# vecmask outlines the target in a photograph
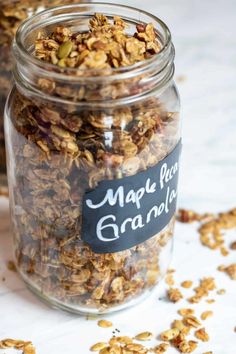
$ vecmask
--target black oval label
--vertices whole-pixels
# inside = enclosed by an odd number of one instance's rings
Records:
[[[168,224],[176,211],[177,193],[179,166],[179,160],[181,149],[181,140],[172,152],[156,165],[134,175],[114,180],[105,180],[99,183],[98,187],[85,193],[83,200],[82,231],[82,240],[89,244],[92,249],[95,253],[112,253],[122,251],[128,249],[145,241],[159,232]]]

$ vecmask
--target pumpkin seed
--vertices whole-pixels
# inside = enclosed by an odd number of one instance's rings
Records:
[[[73,47],[73,43],[71,41],[67,41],[60,45],[60,46],[58,50],[58,54],[57,54],[59,59],[63,59],[67,57],[68,57],[71,52]]]

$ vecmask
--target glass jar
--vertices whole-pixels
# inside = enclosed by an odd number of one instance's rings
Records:
[[[93,3],[68,6],[48,10],[31,18],[19,28],[13,48],[16,63],[14,71],[15,84],[9,96],[5,114],[5,124],[8,164],[8,178],[16,262],[19,272],[26,283],[37,295],[55,306],[78,313],[101,313],[119,310],[134,304],[147,295],[160,281],[167,269],[171,258],[175,214],[180,145],[179,96],[173,79],[174,67],[174,51],[169,30],[161,20],[143,11],[125,6]],[[124,19],[129,25],[128,31],[134,34],[136,25],[153,22],[162,50],[148,59],[130,66],[113,69],[88,69],[62,68],[36,59],[32,54],[33,43],[39,32],[50,32],[54,25],[61,23],[77,32],[84,31],[93,13],[105,13],[109,17],[116,15]]]
[[[6,171],[5,147],[4,140],[3,118],[6,99],[11,86],[12,76],[11,72],[12,70],[11,45],[17,29],[22,22],[29,17],[47,8],[63,4],[68,4],[82,2],[84,0],[0,0],[0,76],[0,185],[4,184]]]

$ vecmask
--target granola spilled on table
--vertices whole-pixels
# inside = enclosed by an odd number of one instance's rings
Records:
[[[174,224],[174,217],[163,230],[146,241],[124,251],[114,253],[96,254],[81,238],[82,208],[83,196],[87,190],[96,188],[101,181],[117,179],[133,175],[155,165],[170,153],[179,141],[179,118],[178,113],[169,112],[157,97],[151,95],[124,105],[118,105],[114,103],[114,107],[102,107],[103,102],[109,99],[115,102],[122,97],[140,95],[143,89],[139,84],[145,77],[145,73],[120,81],[111,79],[118,69],[147,61],[161,50],[161,43],[152,24],[139,24],[134,35],[126,32],[127,24],[117,16],[112,20],[100,14],[95,14],[90,20],[89,31],[77,32],[68,27],[58,26],[49,31],[40,31],[36,38],[34,55],[40,63],[50,64],[50,70],[66,76],[71,68],[75,77],[82,80],[65,84],[50,77],[37,77],[37,87],[46,94],[52,97],[51,101],[40,96],[32,97],[20,88],[16,89],[11,107],[11,121],[14,128],[11,132],[11,139],[16,162],[15,181],[13,185],[14,203],[14,229],[17,267],[24,278],[36,291],[60,305],[75,308],[95,309],[101,311],[124,304],[157,285],[168,265]],[[103,77],[99,82],[86,82],[87,75],[94,75],[95,79]],[[145,83],[145,91],[150,83],[150,78]]]
[[[230,252],[225,248],[224,232],[231,229],[236,228],[236,207],[226,212],[222,212],[217,215],[212,214],[208,213],[202,214],[197,213],[191,210],[181,209],[178,211],[177,218],[179,222],[185,223],[200,222],[199,232],[200,236],[200,240],[203,245],[213,250],[219,250],[223,256],[227,256]],[[230,247],[232,249],[236,248],[236,243],[232,243]]]
[[[6,349],[13,348],[17,350],[22,350],[22,354],[36,354],[36,350],[31,341],[27,341],[12,339],[8,339],[8,338],[0,341],[0,349]]]

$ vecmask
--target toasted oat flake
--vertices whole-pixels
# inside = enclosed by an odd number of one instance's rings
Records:
[[[191,288],[193,284],[194,283],[190,280],[185,280],[187,281],[183,281],[181,284],[182,287],[185,288]]]
[[[198,320],[196,316],[191,315],[187,315],[189,316],[184,317],[183,321],[186,326],[189,326],[195,328],[199,327],[201,324],[199,320]]]
[[[99,327],[105,328],[109,328],[113,326],[113,323],[107,320],[101,319],[103,320],[99,320],[97,323]]]
[[[36,352],[36,351],[32,344],[29,344],[24,347],[24,352],[22,353],[27,354],[35,354]]]
[[[187,308],[181,308],[183,309],[179,309],[178,312],[181,316],[184,316],[193,315],[195,311],[193,310],[195,309]]]
[[[220,295],[224,295],[226,292],[226,290],[224,289],[219,289],[218,291],[217,289],[217,294]]]
[[[180,331],[182,331],[185,327],[185,326],[182,320],[174,320],[171,324],[171,328],[176,328]]]
[[[161,333],[160,336],[161,340],[168,341],[170,341],[177,337],[180,331],[176,328],[172,328],[172,329],[167,330]]]
[[[167,274],[166,278],[165,276],[165,281],[167,285],[172,286],[176,283],[175,282],[172,274]]]
[[[221,246],[220,251],[223,256],[228,256],[229,255],[229,251],[224,247],[222,247]]]
[[[201,314],[201,318],[202,320],[206,320],[208,318],[213,316],[213,311],[206,311]]]
[[[209,340],[209,336],[206,331],[205,328],[201,328],[195,331],[195,337],[200,340],[204,342],[210,341]]]
[[[184,340],[179,343],[178,348],[181,353],[192,353],[197,347],[197,342],[193,341],[189,340],[191,341],[189,341]]]
[[[133,339],[127,336],[118,336],[116,337],[112,337],[109,342],[110,345],[113,345],[118,343],[121,344],[129,344],[133,342]]]
[[[108,346],[108,344],[104,342],[99,342],[97,343],[92,346],[91,345],[90,351],[97,352],[95,351],[99,351]]]
[[[151,349],[152,352],[156,354],[160,354],[164,353],[168,350],[169,346],[169,344],[167,343],[162,343],[156,346],[156,347]]]
[[[152,339],[153,335],[151,332],[142,332],[135,336],[135,339],[141,341],[148,341]]]
[[[132,351],[137,352],[138,352],[144,349],[144,346],[140,344],[132,343],[128,344],[125,346],[125,349],[132,352]]]
[[[23,354],[36,354],[36,351],[32,343],[33,342],[20,340],[11,339],[7,338],[0,341],[0,349],[6,349],[11,348],[18,349],[23,351]]]
[[[100,350],[99,353],[100,354],[121,354],[121,348],[119,346],[113,345],[115,346],[109,346]]]
[[[208,299],[205,301],[209,304],[211,304],[215,303],[215,299]]]
[[[225,266],[223,271],[233,280],[236,280],[236,263],[235,263],[233,264],[232,264],[226,267]]]

